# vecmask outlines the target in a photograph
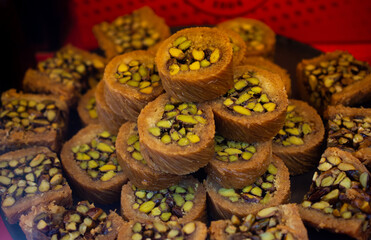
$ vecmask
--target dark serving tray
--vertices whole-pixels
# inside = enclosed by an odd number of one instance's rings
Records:
[[[296,65],[303,59],[312,58],[321,54],[322,52],[307,45],[286,37],[278,35],[276,39],[277,39],[275,55],[274,59],[275,63],[286,69],[290,74],[292,81],[292,86],[293,98],[300,99],[300,97],[297,91],[296,80]],[[291,177],[291,203],[300,203],[305,193],[308,191],[314,171],[297,176]],[[352,239],[346,236],[335,234],[322,230],[318,230],[307,226],[309,239],[337,239],[339,240]],[[25,240],[26,238],[18,224],[10,225],[5,219],[3,214],[1,212],[1,216],[4,221],[5,225],[13,239],[18,240]],[[78,118],[76,111],[71,111],[71,122],[69,137],[71,137],[81,128],[81,124]],[[111,209],[117,209],[119,213],[119,203],[106,206],[96,205],[106,210]],[[201,170],[195,174],[201,181],[204,177],[204,172]],[[176,32],[178,30],[183,28],[181,27],[177,28],[172,28],[172,32]],[[78,201],[81,200],[74,196],[74,201]],[[2,239],[2,233],[0,233],[0,239]]]

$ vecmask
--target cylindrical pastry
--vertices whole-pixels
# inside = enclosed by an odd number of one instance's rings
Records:
[[[88,90],[79,100],[77,108],[78,114],[81,120],[84,125],[93,124],[97,124],[99,123],[98,118],[96,107],[95,88]]]
[[[240,63],[244,60],[247,49],[247,47],[244,41],[239,34],[232,30],[228,29],[219,29],[221,30],[228,36],[232,45],[233,55],[233,66],[237,66],[242,64]]]
[[[271,140],[283,126],[285,120],[286,110],[288,104],[287,95],[279,75],[267,71],[250,65],[235,67],[234,75],[235,83],[233,88],[228,91],[225,95],[211,102],[210,105],[213,109],[217,132],[225,138],[246,142],[258,142]]]
[[[324,126],[321,117],[317,114],[316,110],[303,101],[290,99],[287,110],[285,123],[283,127],[273,139],[273,153],[282,159],[292,175],[300,174],[310,170],[316,166],[320,157],[321,153],[322,142],[324,137]]]
[[[371,208],[369,203],[371,198],[370,177],[370,173],[362,163],[350,153],[341,150],[337,148],[329,148],[324,152],[317,168],[319,171],[315,172],[312,180],[312,184],[302,203],[299,206],[299,211],[303,221],[315,227],[328,230],[337,233],[346,234],[356,239],[369,239],[371,234],[370,219]]]
[[[118,235],[118,240],[146,239],[173,239],[196,240],[206,240],[207,236],[207,228],[205,224],[201,222],[197,221],[181,224],[177,222],[173,221],[166,223],[156,221],[152,223],[143,223],[132,221],[125,223],[122,227]]]
[[[258,20],[240,17],[223,22],[217,25],[218,28],[227,29],[233,30],[239,34],[245,42],[247,47],[246,56],[261,56],[267,58],[273,59],[276,41],[275,34],[271,28],[262,22]]]
[[[43,203],[47,204],[54,201],[58,204],[67,206],[72,204],[72,192],[66,180],[63,176],[61,163],[56,154],[45,147],[32,147],[7,153],[0,156],[0,183],[1,207],[8,222],[14,224],[18,222],[20,216],[27,213],[33,205],[41,204]]]
[[[371,168],[371,109],[363,108],[352,108],[339,105],[335,106],[329,106],[325,112],[325,116],[328,120],[328,126],[327,147],[336,147],[348,152],[350,152],[355,156],[369,169]]]
[[[21,217],[20,221],[20,225],[28,240],[50,240],[59,239],[63,240],[70,239],[84,239],[107,240],[112,240],[116,239],[117,235],[124,223],[121,217],[114,212],[107,213],[86,201],[82,201],[72,208],[65,208],[52,203],[48,205],[41,205],[33,206],[30,213]]]
[[[134,51],[116,57],[109,62],[106,67],[103,79],[105,82],[105,88],[104,93],[106,102],[113,112],[114,112],[123,118],[135,122],[142,108],[149,102],[153,100],[160,95],[163,91],[161,80],[158,74],[153,53],[146,51]]]
[[[371,68],[369,64],[355,59],[352,55],[347,52],[339,51],[334,51],[336,52],[327,53],[312,59],[305,59],[300,62],[297,67],[297,75],[299,91],[302,99],[308,102],[313,106],[321,113],[325,110],[328,105],[336,105],[341,104],[346,106],[350,106],[364,102],[371,99]]]
[[[214,139],[215,127],[211,108],[206,103],[197,103],[199,104],[179,102],[166,94],[164,94],[148,104],[141,112],[138,118],[138,128],[142,155],[150,167],[165,172],[180,175],[184,175],[196,171],[200,168],[205,166],[211,159],[214,153]]]
[[[96,108],[98,116],[99,124],[103,126],[106,129],[113,134],[116,134],[123,123],[125,123],[127,120],[123,118],[111,110],[107,104],[105,100],[104,93],[104,81],[100,81],[97,86],[96,89],[95,93],[96,103]]]
[[[180,175],[169,174],[156,170],[151,169],[146,162],[141,153],[139,139],[139,134],[137,128],[137,124],[134,122],[127,122],[121,126],[117,137],[116,146],[118,161],[123,170],[123,171],[132,183],[134,185],[139,188],[149,190],[160,190],[169,187],[178,183],[182,178]]]
[[[155,14],[152,9],[147,6],[145,6],[126,15],[118,17],[111,23],[103,22],[94,26],[93,28],[93,32],[97,40],[99,45],[105,52],[107,59],[110,59],[117,55],[129,52],[136,50],[157,49],[159,42],[167,38],[170,34],[170,30],[163,19]]]
[[[261,209],[286,203],[290,197],[290,183],[288,170],[281,159],[275,156],[272,157],[272,162],[268,167],[267,171],[252,184],[241,189],[225,188],[221,187],[218,183],[214,182],[211,178],[207,178],[205,185],[211,204],[210,208],[211,212],[210,215],[216,219],[221,218],[225,219],[235,215],[239,217],[243,217],[249,214],[255,214]]]
[[[281,68],[280,66],[265,58],[258,56],[250,56],[252,57],[247,57],[242,60],[240,65],[251,65],[262,68],[271,72],[278,74],[283,82],[285,87],[286,92],[288,96],[291,96],[291,79],[286,69]]]
[[[154,221],[157,220],[165,222],[170,221],[176,221],[179,223],[187,223],[191,221],[206,221],[206,194],[204,186],[191,176],[184,177],[178,185],[174,185],[168,188],[157,191],[153,191],[138,189],[130,182],[123,186],[121,194],[121,208],[124,219],[142,222]]]
[[[182,101],[190,101],[197,102],[209,100],[216,98],[227,92],[233,85],[233,60],[232,62],[233,53],[232,46],[228,37],[221,31],[215,28],[200,27],[183,29],[174,34],[163,42],[158,49],[156,56],[156,62],[163,86],[166,92],[170,95]]]
[[[272,145],[271,141],[250,144],[245,142],[239,142],[226,139],[219,135],[215,135],[215,153],[213,158],[209,163],[206,169],[209,178],[213,181],[226,188],[242,188],[253,183],[259,177],[265,173],[271,161],[272,149]]]
[[[230,220],[224,220],[212,221],[210,227],[210,239],[213,240],[238,239],[294,239],[307,240],[308,238],[306,229],[300,217],[298,209],[295,204],[288,204],[286,205],[281,205],[273,207],[265,208],[254,214],[249,214],[241,219],[236,216],[232,216]]]
[[[101,126],[92,124],[79,131],[77,134],[64,144],[61,154],[62,164],[65,171],[73,187],[77,190],[77,194],[82,198],[99,203],[106,204],[118,201],[122,185],[128,180],[117,161],[115,146],[116,136],[112,135]]]

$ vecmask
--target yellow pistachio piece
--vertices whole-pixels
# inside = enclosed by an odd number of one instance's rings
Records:
[[[190,70],[196,70],[200,69],[200,62],[198,61],[196,61],[192,63],[189,67]]]
[[[192,51],[192,55],[195,60],[200,61],[204,59],[205,55],[203,51],[201,50],[193,49]]]
[[[238,106],[233,106],[233,109],[234,111],[243,115],[251,115],[251,114],[250,110],[247,109],[241,106],[236,105]]]
[[[219,60],[220,56],[220,50],[217,48],[211,53],[210,58],[210,63],[215,63]]]

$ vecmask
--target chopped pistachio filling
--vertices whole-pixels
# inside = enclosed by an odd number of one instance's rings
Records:
[[[334,217],[346,219],[360,219],[364,221],[363,230],[364,232],[368,227],[371,214],[371,208],[369,204],[371,198],[370,189],[370,177],[368,173],[357,170],[353,164],[344,162],[341,157],[332,155],[327,157],[322,157],[317,168],[319,171],[315,173],[312,179],[312,184],[309,191],[304,197],[304,200],[301,205],[306,208],[312,208],[327,214],[332,214]]]
[[[91,76],[99,80],[100,74],[97,68],[104,68],[104,63],[97,59],[91,60],[85,59],[81,54],[77,53],[70,49],[62,49],[61,51],[57,52],[55,56],[44,61],[38,63],[38,69],[39,71],[47,74],[53,81],[60,82],[67,85],[74,85],[77,83],[83,83],[83,81],[87,81]]]
[[[106,235],[112,231],[114,226],[111,220],[108,220],[107,215],[101,208],[96,208],[93,204],[89,204],[86,200],[82,202],[79,202],[75,209],[64,209],[64,211],[55,213],[51,212],[43,212],[37,215],[33,220],[33,222],[37,230],[43,233],[48,239],[55,240],[61,240],[80,239],[93,240],[99,235]]]
[[[161,39],[160,33],[155,29],[151,27],[149,23],[145,20],[141,19],[140,15],[134,12],[134,13],[118,17],[111,24],[104,22],[100,25],[101,29],[114,43],[116,47],[116,51],[120,54],[130,52],[136,50],[145,50],[151,47],[160,41]]]
[[[22,157],[17,159],[13,159],[9,161],[0,161],[0,193],[2,196],[2,207],[8,207],[12,206],[19,200],[29,196],[29,197],[49,191],[61,189],[66,183],[66,181],[62,174],[61,164],[59,159],[53,156],[49,156],[48,154],[40,153],[39,154]]]
[[[226,162],[234,162],[240,160],[249,160],[253,155],[256,151],[256,147],[252,144],[241,142],[236,141],[228,140],[219,135],[216,135],[214,139],[215,143],[215,158],[221,161]]]
[[[189,40],[184,36],[180,36],[173,42],[172,47],[168,51],[171,58],[167,61],[167,65],[170,75],[174,75],[180,72],[193,71],[208,67],[218,62],[221,58],[222,54],[219,48],[211,47],[205,49],[197,48],[193,42]]]
[[[6,129],[29,130],[34,130],[38,128],[37,132],[43,132],[49,129],[56,129],[64,126],[64,121],[63,121],[61,112],[56,105],[54,101],[50,100],[46,100],[38,101],[22,99],[15,99],[7,102],[4,102],[2,107],[0,109],[0,129]]]
[[[149,131],[153,136],[158,138],[165,144],[175,143],[180,146],[186,146],[200,141],[200,137],[194,131],[195,126],[198,124],[206,124],[207,122],[204,112],[200,109],[198,109],[196,104],[192,103],[188,103],[178,102],[171,100],[169,103],[165,104],[162,119],[158,121],[154,127],[149,128]]]
[[[179,185],[175,185],[168,188],[157,191],[142,190],[132,186],[134,192],[135,198],[135,202],[132,207],[145,214],[158,218],[163,221],[166,222],[170,220],[176,220],[182,217],[192,210],[195,203],[194,201],[196,192],[198,187],[198,184],[186,186],[181,183]]]
[[[273,240],[277,239],[292,240],[296,239],[293,235],[294,229],[289,229],[289,226],[284,225],[285,219],[283,219],[277,207],[271,207],[260,210],[256,215],[250,214],[245,217],[241,219],[234,215],[231,218],[224,230],[227,235],[232,238],[227,239],[245,239],[268,240]]]
[[[224,96],[224,100],[223,105],[232,111],[240,114],[249,116],[253,112],[258,113],[262,113],[274,111],[276,108],[276,104],[270,100],[268,96],[264,91],[264,90],[259,84],[260,82],[258,78],[254,77],[255,74],[252,72],[247,72],[242,75],[234,79],[234,87],[227,92]]]
[[[95,96],[94,96],[90,98],[87,105],[86,104],[85,108],[88,112],[89,113],[89,117],[92,119],[97,119],[98,117],[96,107],[96,100]]]
[[[186,224],[180,224],[175,221],[170,221],[166,223],[159,222],[155,222],[150,224],[146,224],[137,222],[132,226],[132,233],[131,240],[152,239],[156,239],[163,240],[161,239],[182,240],[187,239],[189,235],[196,231],[197,226],[195,222],[190,222]]]
[[[146,160],[143,157],[140,150],[139,135],[137,128],[136,126],[132,135],[130,135],[127,141],[128,147],[127,146],[127,151],[130,153],[132,158],[144,164],[146,164]]]
[[[263,29],[262,29],[255,25],[247,23],[243,23],[237,25],[232,28],[232,30],[238,33],[245,42],[247,47],[247,51],[260,51],[264,49],[265,47],[264,39],[265,35]]]
[[[156,65],[152,64],[144,64],[137,60],[131,60],[128,64],[122,63],[118,66],[117,71],[115,74],[115,79],[122,84],[125,84],[134,88],[138,88],[140,93],[150,94],[153,92],[153,88],[159,86],[160,82],[160,77],[159,77]]]
[[[275,184],[276,175],[278,170],[272,163],[268,167],[267,171],[252,184],[247,186],[242,189],[235,189],[219,188],[218,193],[222,196],[228,198],[232,202],[255,203],[259,203],[264,204],[269,202],[274,193],[276,189]]]
[[[295,111],[296,105],[289,105],[287,109],[285,123],[283,127],[274,138],[274,143],[280,144],[284,146],[299,145],[304,145],[304,137],[312,132],[312,126],[311,128],[312,123],[306,121],[299,113]]]
[[[315,64],[309,64],[305,66],[304,72],[306,77],[306,87],[310,93],[310,101],[315,107],[319,107],[330,102],[332,94],[342,92],[345,87],[363,79],[367,75],[371,73],[371,68],[367,62],[357,61],[351,54],[343,54],[338,57],[340,58],[320,62]]]
[[[361,148],[370,146],[371,140],[371,116],[355,116],[351,117],[345,116],[339,112],[334,118],[328,121],[329,129],[327,143],[327,147],[337,147],[347,151],[352,152],[359,150]]]
[[[74,146],[71,150],[74,154],[74,158],[77,162],[81,169],[85,170],[90,177],[95,181],[108,181],[114,177],[115,177],[117,173],[122,171],[121,167],[117,161],[116,149],[115,148],[116,136],[111,135],[108,131],[103,131],[91,140],[91,142],[80,145]]]
[[[237,44],[235,44],[232,38],[229,38],[230,42],[232,45],[233,54],[237,54],[235,53],[239,52],[240,48]]]

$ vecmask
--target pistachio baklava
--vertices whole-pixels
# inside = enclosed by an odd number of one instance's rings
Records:
[[[271,240],[276,239],[295,240],[307,240],[308,238],[306,229],[300,217],[298,209],[295,204],[289,204],[283,205],[265,208],[254,214],[249,214],[241,218],[234,216],[226,220],[212,221],[209,231],[210,231],[210,240],[239,239],[252,239]]]
[[[116,136],[105,130],[102,126],[92,124],[82,129],[68,141],[64,145],[61,154],[62,164],[72,186],[81,198],[98,203],[107,204],[119,201],[121,188],[123,184],[127,182],[127,178],[117,160],[117,156],[115,146]]]
[[[30,210],[32,206],[43,203],[47,204],[54,201],[58,204],[63,205],[68,205],[72,204],[72,192],[66,180],[62,174],[62,168],[61,163],[56,154],[45,147],[30,147],[32,148],[23,149],[0,155],[0,185],[1,207],[8,222],[12,224],[17,223],[21,215],[26,213]]]
[[[158,49],[156,56],[156,62],[163,86],[166,92],[173,97],[183,101],[187,101],[200,102],[216,98],[227,92],[233,85],[233,54],[232,45],[228,36],[216,28],[198,27],[181,30],[174,34],[163,42]]]
[[[118,162],[122,168],[125,174],[129,179],[136,187],[148,190],[160,190],[169,187],[178,183],[183,177],[179,175],[170,174],[156,170],[154,170],[149,167],[141,153],[138,130],[136,122],[128,122],[122,125],[117,136],[116,147]]]
[[[78,114],[83,124],[84,125],[95,124],[99,124],[97,111],[96,107],[95,88],[92,89],[88,90],[79,100],[77,108]]]
[[[54,151],[59,151],[62,141],[67,129],[67,125],[69,110],[65,102],[61,101],[57,98],[49,95],[45,95],[17,93],[15,89],[10,89],[2,94],[1,98],[0,117],[0,153],[27,147],[38,146],[45,146]]]
[[[260,21],[255,19],[245,18],[239,17],[221,23],[217,25],[218,28],[225,29],[229,29],[234,31],[238,33],[245,42],[247,48],[246,53],[246,57],[255,56],[261,56],[267,58],[273,59],[276,41],[274,31],[268,26],[264,23]]]
[[[335,52],[327,53],[312,59],[304,59],[298,64],[297,69],[298,86],[302,99],[308,102],[320,112],[324,111],[328,105],[336,105],[341,104],[347,106],[351,106],[365,102],[371,99],[371,67],[367,62],[363,62],[356,59],[350,54],[348,52],[336,51]]]
[[[81,93],[87,89],[91,78],[98,80],[100,79],[105,67],[105,59],[97,55],[69,45],[68,45],[56,52],[54,57],[49,58],[44,61],[39,62],[36,69],[28,69],[23,80],[23,87],[25,91],[30,92],[50,94],[58,96],[70,106],[74,106],[76,104]]]
[[[144,223],[133,221],[125,222],[118,235],[118,240],[128,240],[151,239],[188,240],[207,240],[207,228],[205,224],[201,222],[197,221],[192,221],[187,223],[181,224],[175,221],[170,221],[166,223],[156,221],[148,223]]]
[[[170,30],[163,19],[155,14],[152,9],[146,6],[132,12],[132,13],[121,16],[115,19],[112,23],[104,22],[98,24],[93,27],[93,32],[99,44],[100,48],[104,50],[107,59],[112,59],[114,56],[130,52],[136,50],[145,50],[150,49],[155,51],[157,49],[158,43],[170,36]]]
[[[282,159],[289,170],[291,175],[297,175],[308,171],[312,169],[317,165],[320,158],[324,133],[324,128],[322,120],[314,108],[313,108],[303,101],[290,99],[287,110],[285,123],[283,127],[273,139],[273,153]]]
[[[322,156],[316,171],[313,176],[311,186],[299,207],[300,214],[303,221],[317,228],[326,229],[332,232],[346,234],[357,239],[369,239],[371,232],[370,224],[371,210],[369,203],[371,198],[370,191],[370,174],[364,165],[350,153],[341,150],[337,148],[328,148]]]
[[[107,213],[100,208],[94,206],[94,204],[87,201],[80,201],[76,206],[66,208],[53,203],[46,205],[45,204],[34,206],[29,214],[21,216],[20,222],[20,226],[28,240],[48,240],[46,239],[57,240],[84,239],[89,240],[115,240],[124,222],[120,216],[114,212]]]
[[[123,118],[132,121],[136,121],[141,109],[148,103],[163,93],[162,83],[156,66],[154,54],[148,51],[132,51],[132,52],[117,56],[110,61],[107,65],[104,75],[105,88],[104,93],[106,102],[113,112],[114,112]]]
[[[206,194],[204,186],[190,175],[182,179],[179,183],[168,188],[155,191],[140,189],[133,185],[130,181],[125,185],[123,186],[121,194],[121,206],[122,214],[125,220],[129,220],[142,222],[155,221],[155,220],[165,222],[172,221],[176,221],[181,224],[193,221],[206,221]]]
[[[235,67],[234,74],[234,86],[225,94],[219,98],[211,102],[210,105],[213,111],[216,125],[217,132],[224,137],[233,140],[245,142],[258,142],[271,140],[283,126],[285,120],[286,110],[288,103],[287,95],[279,75],[267,71],[260,68],[248,65]]]
[[[168,173],[179,175],[184,175],[196,171],[200,168],[206,166],[211,159],[214,153],[214,139],[215,127],[212,110],[207,104],[203,103],[180,102],[166,94],[164,94],[148,104],[141,112],[138,118],[138,129],[140,142],[141,152],[149,167]]]
[[[205,169],[209,178],[226,188],[242,188],[253,183],[259,177],[265,173],[271,161],[272,151],[272,142],[268,141],[259,143],[254,143],[240,142],[227,139],[219,135],[215,135],[215,152],[213,157]]]
[[[256,179],[255,182],[242,188],[237,189],[231,188],[225,188],[213,180],[209,176],[206,180],[205,185],[210,201],[210,215],[215,219],[224,219],[231,218],[232,214],[239,217],[243,217],[249,214],[255,214],[260,210],[264,208],[279,205],[288,202],[290,195],[290,183],[288,170],[281,159],[273,155],[272,161],[269,165],[267,171],[261,176]]]

